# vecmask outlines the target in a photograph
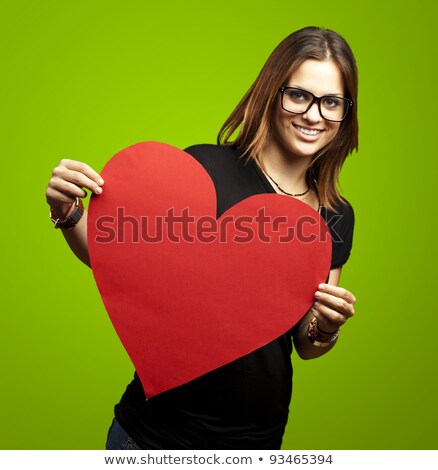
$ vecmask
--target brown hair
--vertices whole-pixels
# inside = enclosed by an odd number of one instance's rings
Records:
[[[222,126],[217,137],[218,144],[233,144],[242,151],[242,155],[249,159],[254,159],[258,165],[263,166],[260,157],[269,137],[272,116],[279,89],[304,61],[311,59],[320,61],[331,60],[337,65],[343,77],[346,97],[352,100],[353,104],[346,118],[341,123],[338,133],[330,143],[314,155],[306,176],[308,184],[315,189],[315,179],[321,204],[333,209],[342,199],[338,190],[340,171],[345,160],[350,153],[358,148],[357,93],[358,85],[357,68],[354,56],[349,46],[341,36],[331,30],[314,27],[306,27],[289,35],[276,47],[266,62],[254,83]],[[239,133],[233,142],[229,139],[240,125]]]

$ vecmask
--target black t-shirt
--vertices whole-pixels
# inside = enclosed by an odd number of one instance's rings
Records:
[[[290,357],[292,350],[291,334],[288,332],[267,345],[243,357],[187,383],[146,400],[140,380],[136,372],[133,380],[128,386],[120,402],[115,408],[115,416],[124,429],[139,446],[145,449],[279,449],[287,421],[292,388],[292,366]],[[243,160],[237,149],[231,146],[197,145],[185,150],[200,162],[213,180],[217,195],[217,217],[221,216],[226,210],[246,198],[256,194],[276,192],[254,161]],[[336,214],[322,207],[321,214],[327,222],[332,236],[332,268],[340,267],[347,261],[352,245],[354,215],[351,206],[347,202],[338,206]]]

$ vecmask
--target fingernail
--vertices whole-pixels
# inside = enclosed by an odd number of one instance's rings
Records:
[[[319,290],[323,290],[325,288],[325,284],[321,284],[318,286]]]
[[[100,185],[104,184],[104,180],[101,178],[99,179],[98,180],[98,184]]]
[[[315,294],[315,297],[318,298],[320,297],[321,293],[317,291]]]
[[[99,188],[96,188],[95,192],[98,194],[102,193],[102,188],[98,187]]]

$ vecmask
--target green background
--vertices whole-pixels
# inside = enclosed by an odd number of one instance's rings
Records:
[[[228,1],[113,2],[83,1],[3,2],[0,24],[1,63],[2,261],[1,353],[2,375],[0,394],[1,449],[102,449],[114,407],[131,378],[134,370],[107,317],[91,272],[68,250],[61,233],[52,229],[44,194],[52,170],[63,157],[84,161],[99,171],[113,154],[133,143],[149,140],[163,141],[182,148],[191,144],[214,142],[219,127],[248,88],[272,50],[289,32],[311,24],[335,29],[347,39],[355,53],[360,71],[360,151],[347,159],[341,179],[344,194],[354,207],[357,221],[352,255],[340,282],[357,296],[357,315],[345,326],[337,347],[323,358],[304,362],[294,356],[294,393],[289,423],[284,442],[284,449],[436,449],[437,398],[435,273],[436,265],[436,226],[434,201],[436,169],[436,99],[435,31],[433,2],[364,1],[260,2]]]

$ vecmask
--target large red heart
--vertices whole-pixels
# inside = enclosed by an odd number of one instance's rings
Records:
[[[255,195],[232,207],[216,220],[216,196],[214,184],[199,162],[183,151],[162,143],[148,142],[131,146],[117,154],[108,162],[101,174],[105,181],[102,195],[92,197],[88,217],[88,240],[91,265],[102,298],[112,322],[139,375],[148,398],[171,388],[176,387],[262,347],[288,331],[311,307],[318,284],[326,280],[330,268],[331,240],[325,221],[309,206],[293,198],[274,194]],[[153,241],[154,235],[160,235],[160,225],[163,230],[161,239]]]

